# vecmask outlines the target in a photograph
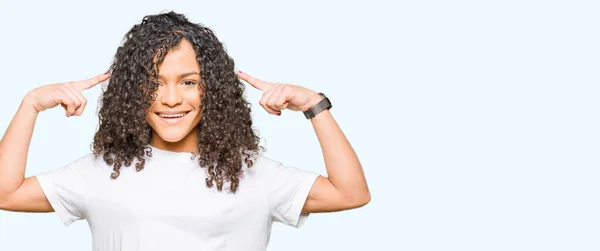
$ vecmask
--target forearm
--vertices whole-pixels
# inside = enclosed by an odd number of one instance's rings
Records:
[[[327,172],[328,179],[337,190],[349,199],[355,200],[370,200],[370,194],[361,164],[354,150],[330,112],[327,109],[311,119],[312,124],[315,131],[321,147]]]
[[[17,190],[24,180],[25,170],[28,151],[38,113],[31,105],[24,101],[20,106],[9,126],[2,138],[0,142],[0,197],[8,195]]]

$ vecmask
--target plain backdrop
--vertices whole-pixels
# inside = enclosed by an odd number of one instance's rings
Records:
[[[301,230],[275,224],[269,250],[547,250],[600,250],[600,180],[599,68],[600,64],[599,5],[597,1],[293,1],[1,1],[0,6],[0,106],[0,133],[4,132],[25,93],[40,85],[88,78],[106,71],[125,33],[146,15],[172,10],[186,14],[191,20],[211,27],[235,60],[238,69],[268,81],[296,84],[327,94],[333,103],[332,112],[360,156],[372,193],[372,202],[364,208],[338,213],[312,215]],[[91,101],[82,117],[65,118],[60,108],[43,112],[38,119],[30,149],[27,176],[63,166],[88,153],[97,124],[96,104],[102,89],[97,87],[83,93]],[[310,123],[299,113],[284,111],[281,117],[268,115],[258,104],[261,92],[248,87],[247,96],[254,105],[253,117],[269,156],[289,165],[326,174],[321,152]],[[1,212],[0,217],[0,250],[91,250],[91,237],[85,220],[65,228],[55,215]]]

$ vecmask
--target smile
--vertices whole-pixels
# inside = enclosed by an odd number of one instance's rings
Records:
[[[190,112],[188,110],[187,112],[169,113],[155,113],[166,122],[173,123],[177,122],[182,118]]]

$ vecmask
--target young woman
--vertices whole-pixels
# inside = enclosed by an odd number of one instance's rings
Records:
[[[299,86],[266,82],[241,72],[234,72],[234,62],[209,28],[189,22],[183,15],[171,12],[147,16],[126,34],[124,44],[119,47],[109,72],[87,80],[42,86],[31,91],[26,95],[0,143],[0,209],[21,212],[55,212],[65,224],[84,219],[88,221],[92,234],[94,250],[264,250],[268,243],[272,223],[276,221],[299,228],[310,213],[341,211],[363,206],[370,201],[370,193],[358,158],[330,112],[331,104],[325,95]],[[94,137],[93,151],[64,167],[30,177],[24,177],[28,150],[37,114],[61,104],[67,117],[81,115],[87,102],[81,92],[106,80],[110,83],[103,94],[99,116],[100,125]],[[264,92],[259,104],[270,114],[280,115],[283,110],[303,112],[312,124],[321,145],[328,177],[290,167],[261,155],[258,138],[253,130],[250,105],[244,97],[244,82]]]

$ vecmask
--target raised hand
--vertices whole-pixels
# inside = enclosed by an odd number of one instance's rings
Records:
[[[24,103],[33,106],[36,112],[40,112],[54,107],[60,104],[65,110],[65,117],[81,115],[87,103],[87,99],[81,94],[82,91],[91,88],[104,81],[109,78],[109,72],[105,73],[89,79],[73,82],[59,83],[42,86],[32,90],[25,96]]]
[[[303,87],[294,85],[278,83],[271,83],[253,77],[243,72],[238,72],[238,76],[243,80],[255,88],[259,90],[263,91],[263,95],[259,102],[259,103],[269,114],[280,115],[282,110],[287,109],[295,111],[305,111],[309,109],[319,102],[322,98],[318,93]]]

